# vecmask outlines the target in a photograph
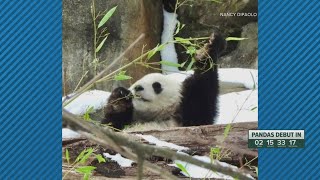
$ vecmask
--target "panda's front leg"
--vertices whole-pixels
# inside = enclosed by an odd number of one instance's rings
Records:
[[[131,124],[133,120],[133,110],[132,97],[131,93],[128,89],[121,87],[117,87],[119,88],[114,89],[111,94],[109,98],[108,102],[105,108],[104,107],[105,116],[103,120],[100,122],[103,124],[109,124],[113,127],[117,129],[124,129],[125,126]]]

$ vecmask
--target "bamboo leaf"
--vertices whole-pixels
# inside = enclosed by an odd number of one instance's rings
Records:
[[[196,48],[194,46],[190,46],[186,49],[188,50],[185,52],[191,56],[194,56],[192,55],[196,53]]]
[[[101,42],[96,49],[95,52],[99,52],[100,50],[103,46],[105,42],[108,37],[107,35]]]
[[[248,38],[232,37],[228,37],[224,40],[229,41],[240,41],[248,39]]]
[[[179,37],[175,37],[175,40],[180,43],[185,44],[193,44],[187,39],[186,39]]]
[[[86,154],[81,158],[80,163],[85,163],[90,156],[93,152],[93,148],[90,148],[86,150]]]
[[[217,0],[209,0],[212,2],[219,3],[223,3],[221,1]]]
[[[225,127],[224,133],[224,137],[225,139],[228,135],[231,129],[231,124],[229,124]]]
[[[114,80],[118,81],[129,80],[127,79],[132,79],[132,77],[127,75],[125,75],[126,71],[120,71],[120,73],[116,75],[115,74]]]
[[[149,54],[148,52],[147,58],[148,60],[152,57],[159,51],[160,51],[164,48],[166,44],[161,44],[159,47],[159,43],[156,47],[149,51]]]
[[[82,166],[75,169],[75,170],[80,173],[87,174],[91,174],[91,172],[95,169],[97,168],[93,166]]]
[[[192,60],[189,64],[186,70],[188,71],[192,69],[193,64],[195,63],[195,59],[193,57]]]
[[[257,105],[256,107],[254,107],[251,109],[249,110],[254,111],[257,109]]]
[[[106,159],[100,154],[99,154],[95,156],[99,163],[104,162],[106,162]]]
[[[183,165],[179,163],[175,163],[179,169],[190,177],[190,175],[186,169]]]
[[[90,175],[91,174],[88,173],[84,174],[83,180],[89,180]]]
[[[102,19],[98,25],[98,29],[99,28],[102,26],[108,21],[115,11],[117,7],[116,5],[115,7],[114,7],[107,12]]]
[[[168,61],[166,61],[162,60],[161,62],[160,60],[160,64],[174,67],[181,67],[181,65],[180,64]]]
[[[83,150],[78,156],[75,161],[76,164],[80,159],[84,158],[83,157],[86,152],[86,150]]]
[[[67,159],[68,164],[70,164],[70,158],[68,149],[66,149],[65,155],[66,157],[66,161]]]

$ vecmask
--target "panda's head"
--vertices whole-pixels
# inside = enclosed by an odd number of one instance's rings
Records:
[[[181,83],[171,76],[165,75],[158,73],[152,73],[145,76],[139,80],[134,83],[129,89],[134,96],[133,103],[135,110],[142,112],[155,112],[160,111],[166,108],[169,108],[179,102],[181,97],[180,93],[181,87]]]

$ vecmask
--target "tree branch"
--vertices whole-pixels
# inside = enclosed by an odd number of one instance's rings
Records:
[[[116,133],[109,129],[105,129],[83,120],[63,109],[63,119],[67,125],[69,125],[71,129],[77,131],[88,139],[106,147],[116,148],[114,150],[125,156],[129,158],[137,161],[137,156],[127,152],[121,146],[129,148],[135,152],[142,152],[146,155],[150,156],[154,155],[174,160],[179,160],[193,164],[204,168],[222,173],[236,178],[245,180],[250,179],[243,170],[236,170],[230,167],[225,167],[221,165],[217,162],[213,163],[207,163],[191,157],[191,156],[180,154],[171,150],[152,146],[143,144],[129,140],[120,133]],[[147,167],[151,164],[146,161],[145,166]],[[88,134],[89,133],[93,134],[96,136],[94,141],[93,136]],[[164,171],[161,171],[159,175],[163,175]],[[89,132],[84,134],[84,131]]]

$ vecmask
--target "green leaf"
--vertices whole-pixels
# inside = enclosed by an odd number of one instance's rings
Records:
[[[79,162],[81,163],[85,163],[90,156],[93,152],[93,148],[89,148],[88,150],[87,148],[85,155],[83,156]]]
[[[257,176],[258,176],[258,167],[255,167],[255,171]]]
[[[84,154],[86,153],[86,149],[84,149],[78,156],[75,161],[75,163],[79,162],[79,160],[83,158]]]
[[[75,169],[75,170],[80,173],[87,174],[91,174],[91,172],[95,169],[97,168],[93,166],[82,166]]]
[[[233,37],[228,37],[224,40],[229,41],[239,41],[244,40],[249,38],[247,38]]]
[[[132,79],[132,77],[127,75],[125,75],[126,71],[120,71],[119,74],[115,75],[114,80],[119,81],[125,80]]]
[[[98,25],[98,29],[99,28],[102,26],[108,21],[115,11],[117,7],[116,5],[115,7],[114,7],[107,12],[102,19]]]
[[[107,35],[101,42],[96,49],[95,52],[99,52],[100,50],[103,46],[105,42],[108,37]]]
[[[90,174],[91,173],[88,173],[84,174],[83,180],[89,180]]]
[[[83,116],[83,119],[87,121],[90,121],[91,119],[89,113],[85,113]]]
[[[99,154],[95,156],[99,163],[104,162],[106,162],[106,159],[100,154]]]
[[[196,52],[196,48],[194,46],[190,46],[186,49],[188,50],[185,52],[191,56],[193,56]]]
[[[65,156],[68,163],[69,165],[70,163],[70,158],[68,149],[66,149]]]
[[[256,107],[254,107],[250,110],[253,111],[257,109],[257,105]]]
[[[217,0],[209,0],[212,2],[219,3],[223,3],[221,1]]]
[[[175,40],[180,43],[185,44],[193,44],[187,39],[186,39],[179,37],[175,37]]]
[[[178,34],[180,30],[180,26],[181,24],[179,20],[177,23],[176,30],[174,34]]]
[[[184,67],[187,62],[187,61],[184,62],[179,65],[182,67]]]
[[[161,44],[159,47],[159,43],[156,47],[149,51],[149,54],[148,52],[147,58],[148,60],[152,57],[159,51],[160,51],[164,48],[166,44]]]
[[[181,29],[182,30],[185,26],[185,24],[181,24],[179,20],[177,23],[176,30],[174,34],[175,35],[179,33]]]
[[[179,163],[175,163],[180,170],[185,173],[190,177],[190,175],[186,169],[183,165]]]
[[[188,71],[192,69],[193,64],[195,63],[195,59],[193,57],[192,60],[189,64],[186,70]]]
[[[231,124],[229,124],[225,127],[224,133],[224,137],[225,139],[228,135],[231,129]]]
[[[210,154],[220,154],[221,150],[219,147],[214,147],[216,148],[211,148],[210,150]]]
[[[89,106],[91,107],[88,107],[84,115],[83,114],[83,119],[87,121],[91,121],[92,119],[90,117],[90,113],[93,112],[94,109],[93,106]]]
[[[182,67],[180,64],[168,61],[163,60],[159,62],[161,63],[160,64],[174,67]]]
[[[215,159],[220,160],[221,154],[221,148],[219,147],[215,147],[213,148],[214,147],[210,148],[210,158],[211,162]]]

